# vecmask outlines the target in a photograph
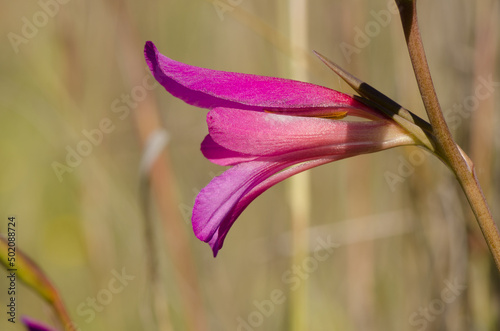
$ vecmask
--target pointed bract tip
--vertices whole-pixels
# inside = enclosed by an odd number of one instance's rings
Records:
[[[316,56],[333,71],[345,81],[352,88],[357,92],[360,93],[360,88],[362,83],[364,82],[360,80],[343,69],[338,65],[318,52],[317,51],[313,51]]]

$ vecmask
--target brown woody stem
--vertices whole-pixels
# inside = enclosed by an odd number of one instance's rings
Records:
[[[425,54],[417,20],[416,0],[395,0],[398,6],[409,52],[416,78],[433,133],[436,138],[437,152],[449,165],[454,172],[465,193],[495,261],[498,270],[500,271],[500,235],[476,176],[472,162],[468,162],[468,157],[462,154],[454,141],[444,118],[433,84]]]

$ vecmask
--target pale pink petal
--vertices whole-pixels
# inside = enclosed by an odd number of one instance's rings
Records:
[[[248,111],[226,108],[216,108],[207,113],[207,122],[212,143],[219,145],[236,155],[248,157],[253,156],[277,155],[305,149],[312,149],[330,145],[332,154],[338,154],[348,151],[354,152],[357,148],[366,153],[367,146],[371,144],[372,150],[379,150],[389,141],[396,139],[413,143],[413,139],[406,134],[397,126],[388,121],[383,120],[373,121],[342,121],[311,117],[300,117]],[[213,148],[213,144],[207,144],[202,147],[203,154],[207,155],[208,146]],[[214,156],[207,157],[212,161]]]
[[[229,166],[237,164],[243,162],[252,160],[257,157],[253,155],[249,155],[242,153],[230,150],[223,147],[215,142],[210,135],[207,135],[203,141],[201,145],[201,150],[204,156],[210,161],[216,164],[223,166]]]

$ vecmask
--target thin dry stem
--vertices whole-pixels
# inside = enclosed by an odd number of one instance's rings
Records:
[[[500,271],[500,235],[478,181],[472,163],[468,163],[455,143],[447,125],[436,94],[425,54],[417,20],[416,0],[396,0],[399,9],[410,57],[423,101],[435,136],[439,154],[449,165],[455,174],[464,191],[493,256],[498,270]]]

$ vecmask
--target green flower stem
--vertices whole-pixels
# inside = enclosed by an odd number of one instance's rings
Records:
[[[56,314],[63,326],[65,331],[75,331],[76,328],[72,321],[68,312],[58,291],[46,274],[33,260],[17,247],[16,248],[16,258],[15,262],[17,271],[16,272],[16,277],[25,284],[32,289],[52,306]],[[12,267],[9,263],[7,254],[9,245],[6,237],[0,233],[0,264],[4,266],[7,270]]]
[[[459,148],[454,141],[447,125],[436,94],[430,73],[424,50],[418,25],[416,6],[416,0],[395,0],[398,6],[409,52],[416,78],[435,138],[439,154],[449,165],[454,172],[469,202],[495,261],[498,270],[500,271],[500,235],[497,227],[493,219],[487,203],[475,174],[474,167],[468,158]]]
[[[311,221],[311,174],[307,171],[290,178],[288,199],[290,206],[291,224],[292,238],[291,236],[292,257],[291,261],[292,267],[296,265],[301,265],[309,255],[309,229]],[[290,45],[304,49],[308,49],[308,9],[309,5],[307,0],[286,0],[282,2],[283,12],[286,16],[283,21],[284,25],[282,31],[286,31],[290,41]],[[288,330],[293,331],[299,331],[307,329],[310,324],[310,320],[308,307],[309,289],[308,282],[303,282],[300,286],[294,290],[289,292],[289,308]],[[288,65],[288,74],[293,79],[304,81],[308,81],[308,64],[305,58],[290,58]]]

